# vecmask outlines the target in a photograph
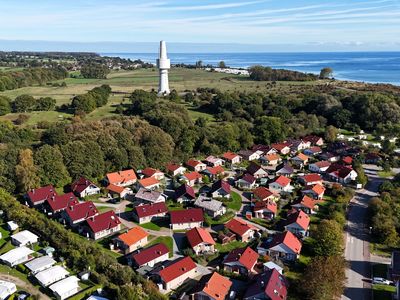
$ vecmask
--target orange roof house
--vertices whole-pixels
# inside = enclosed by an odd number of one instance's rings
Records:
[[[152,189],[158,188],[160,186],[160,182],[154,177],[147,177],[149,178],[144,178],[139,180],[138,183],[139,188]]]
[[[106,175],[108,183],[111,184],[119,186],[124,186],[122,187],[128,186],[133,184],[137,181],[137,177],[133,169],[129,169],[129,170],[120,171],[112,173],[109,173]]]
[[[200,280],[199,286],[194,294],[196,295],[199,294],[200,296],[207,295],[209,299],[220,300],[225,300],[229,294],[232,284],[229,278],[223,276],[216,272],[212,274],[206,275]],[[197,300],[196,296],[195,297]]]
[[[148,240],[147,240],[149,235],[146,231],[139,226],[137,226],[122,234],[117,237],[115,241],[116,246],[122,250],[125,254],[135,251],[135,250],[144,246],[147,244]]]

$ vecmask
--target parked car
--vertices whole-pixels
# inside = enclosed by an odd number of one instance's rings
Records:
[[[379,277],[375,277],[372,279],[372,283],[375,284],[389,285],[393,283],[392,282],[386,279]]]

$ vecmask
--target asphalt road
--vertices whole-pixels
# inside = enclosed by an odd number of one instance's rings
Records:
[[[367,213],[368,203],[372,197],[376,196],[380,185],[383,180],[377,176],[378,167],[373,165],[364,165],[365,173],[369,178],[369,182],[364,189],[356,191],[356,195],[352,200],[348,210],[347,225],[345,240],[345,258],[349,265],[346,271],[347,282],[345,291],[341,299],[371,299],[371,285],[369,282],[371,268],[369,246],[369,229],[366,225],[367,219]]]

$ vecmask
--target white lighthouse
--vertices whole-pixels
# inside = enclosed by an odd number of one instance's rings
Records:
[[[160,44],[159,57],[157,60],[157,66],[159,69],[159,83],[158,96],[167,95],[170,93],[169,87],[168,72],[170,68],[170,59],[167,58],[167,54],[166,45],[165,41],[160,41]]]

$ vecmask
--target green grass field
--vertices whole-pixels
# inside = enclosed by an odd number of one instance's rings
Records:
[[[19,89],[1,92],[0,95],[7,96],[13,100],[19,95],[26,94],[39,98],[48,96],[56,99],[58,106],[65,104],[69,104],[74,96],[85,93],[97,86],[104,84],[109,84],[114,92],[106,106],[97,109],[86,116],[88,120],[97,120],[114,114],[115,106],[127,101],[127,97],[136,89],[143,89],[149,91],[158,87],[158,69],[140,69],[131,71],[113,71],[108,75],[107,79],[98,79],[68,78],[64,80],[54,81],[58,83],[65,82],[67,87],[40,86],[24,87]],[[262,92],[271,91],[271,87],[265,82],[256,82],[240,76],[209,72],[202,70],[175,68],[171,68],[169,77],[170,88],[182,92],[199,88],[217,88],[222,91],[241,92],[247,91],[258,92]],[[51,111],[49,112],[35,112],[29,113],[30,118],[26,125],[34,125],[43,120],[53,122],[70,118],[71,115]],[[201,116],[206,118],[211,121],[215,121],[211,115],[197,111],[192,107],[188,107],[192,119],[195,120]],[[314,82],[278,82],[275,88],[302,85],[317,84]],[[0,120],[8,120],[13,121],[17,118],[19,114],[10,114],[0,117]]]

